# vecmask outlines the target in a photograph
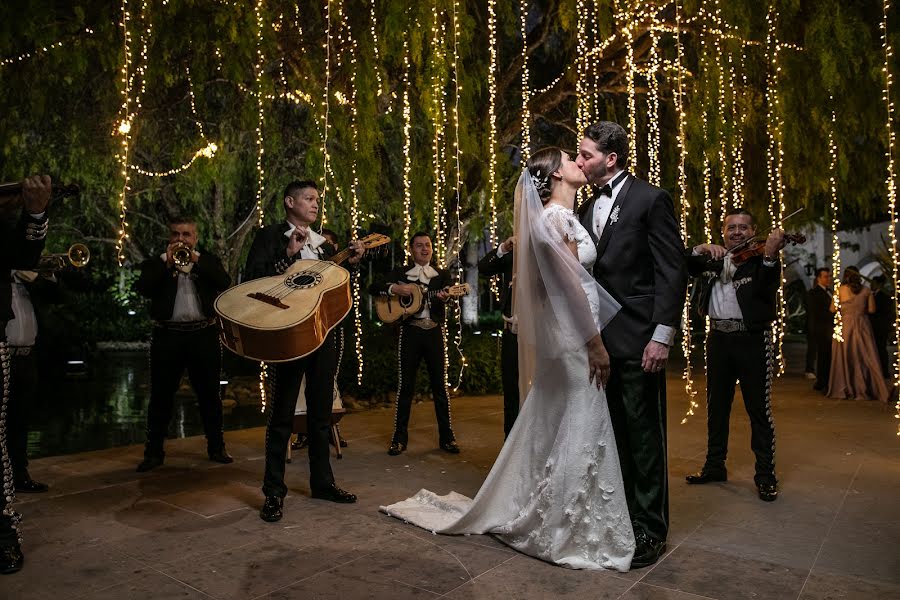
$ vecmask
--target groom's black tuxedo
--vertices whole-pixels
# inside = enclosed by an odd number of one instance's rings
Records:
[[[688,279],[683,246],[671,198],[667,192],[628,174],[618,191],[599,240],[594,229],[595,199],[584,204],[579,211],[580,220],[598,247],[593,276],[623,307],[601,333],[611,360],[611,374],[606,389],[610,415],[615,434],[627,499],[637,543],[634,561],[645,565],[655,562],[667,537],[668,525],[668,498],[666,454],[665,372],[646,373],[642,367],[643,354],[658,325],[676,327],[679,323]]]
[[[615,200],[601,238],[597,239],[593,224],[595,199],[584,203],[579,210],[579,217],[596,245],[598,254],[593,274],[597,280],[623,307],[603,332],[604,343],[611,357],[633,359],[640,359],[658,324],[674,327],[679,325],[688,277],[684,259],[684,247],[680,236],[671,198],[667,192],[629,174]]]

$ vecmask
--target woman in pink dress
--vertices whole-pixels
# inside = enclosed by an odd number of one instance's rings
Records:
[[[859,271],[851,266],[845,270],[838,293],[842,323],[842,331],[843,343],[833,339],[831,370],[827,394],[831,398],[867,399],[888,402],[890,391],[883,377],[873,333],[868,315],[875,311],[875,301],[870,289],[864,286]]]

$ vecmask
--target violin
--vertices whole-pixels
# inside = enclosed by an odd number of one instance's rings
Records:
[[[763,256],[765,251],[766,238],[758,236],[754,236],[730,249],[725,256],[731,256],[732,263],[738,265],[743,263],[755,256]],[[790,243],[793,245],[805,243],[806,239],[805,235],[801,233],[790,233],[784,232],[784,238],[785,244]]]

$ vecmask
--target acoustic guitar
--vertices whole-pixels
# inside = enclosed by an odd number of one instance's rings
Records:
[[[224,346],[236,354],[250,359],[269,362],[283,362],[297,359],[312,353],[321,346],[328,334],[349,313],[352,303],[349,272],[338,265],[353,254],[349,248],[338,253],[327,261],[304,259],[297,260],[281,275],[255,279],[230,288],[218,296],[214,305],[220,328],[220,338]],[[380,234],[370,234],[361,239],[367,250],[389,243],[391,238]]]
[[[394,296],[384,296],[375,298],[376,312],[379,319],[388,324],[393,323],[405,317],[413,315],[421,311],[425,300],[430,299],[442,291],[447,293],[452,297],[459,297],[467,295],[470,291],[470,284],[464,283],[450,286],[441,290],[424,291],[421,285],[415,285],[413,293],[410,297]]]

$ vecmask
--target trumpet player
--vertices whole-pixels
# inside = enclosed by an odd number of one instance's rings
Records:
[[[186,369],[198,401],[207,442],[208,457],[211,461],[226,464],[234,461],[225,449],[220,385],[221,354],[213,306],[215,298],[230,285],[230,279],[219,258],[198,248],[197,222],[190,218],[178,218],[169,223],[169,242],[165,252],[142,263],[140,276],[136,284],[137,291],[150,300],[150,311],[153,322],[150,353],[151,369],[151,395],[148,409],[147,436],[143,460],[137,467],[138,473],[147,471],[164,464],[164,444],[172,414],[175,393]]]

